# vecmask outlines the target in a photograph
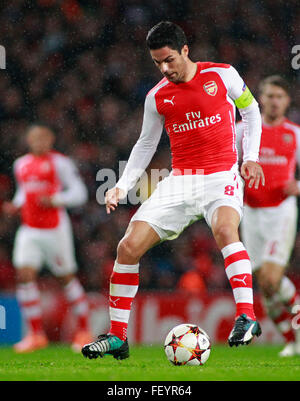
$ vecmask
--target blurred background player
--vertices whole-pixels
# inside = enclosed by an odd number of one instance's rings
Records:
[[[16,352],[28,352],[47,346],[48,340],[43,330],[42,319],[41,298],[37,283],[37,274],[44,264],[56,275],[64,286],[65,295],[77,319],[77,330],[73,339],[72,348],[76,351],[80,350],[82,345],[91,339],[88,326],[88,305],[85,293],[79,281],[76,277],[76,265],[71,224],[65,208],[79,206],[85,203],[87,199],[87,190],[79,175],[76,167],[71,159],[52,149],[55,139],[54,132],[46,125],[34,124],[27,129],[26,139],[29,149],[29,153],[17,159],[14,164],[14,173],[17,185],[17,189],[13,201],[4,203],[3,210],[9,214],[16,214],[20,209],[22,223],[16,233],[13,252],[13,263],[17,271],[17,297],[25,318],[28,330],[27,335],[18,343],[14,347]]]
[[[148,32],[147,45],[153,61],[164,77],[146,96],[142,129],[140,137],[133,149],[123,175],[114,188],[106,193],[106,208],[108,213],[115,210],[119,202],[136,183],[154,155],[164,127],[169,135],[172,157],[172,173],[161,181],[149,199],[143,203],[131,220],[124,236],[119,244],[110,284],[110,310],[111,326],[108,334],[101,335],[98,340],[83,347],[82,351],[85,357],[94,358],[109,353],[118,359],[128,358],[129,354],[127,339],[127,328],[132,302],[138,289],[140,259],[149,249],[163,240],[180,234],[188,225],[204,216],[223,255],[227,276],[232,287],[236,306],[236,319],[228,340],[230,346],[249,343],[253,337],[261,333],[253,308],[252,279],[249,257],[239,238],[238,229],[242,212],[243,184],[238,171],[234,124],[237,106],[248,129],[241,175],[255,188],[264,183],[263,171],[257,162],[261,130],[261,119],[257,102],[236,70],[231,65],[206,62],[193,62],[189,57],[189,50],[185,34],[179,26],[163,20]]]
[[[294,305],[300,302],[295,286],[285,273],[294,243],[297,229],[297,197],[300,193],[300,182],[295,179],[296,164],[300,165],[300,127],[287,119],[285,115],[290,104],[290,99],[288,83],[280,76],[274,75],[266,78],[260,83],[260,103],[262,107],[262,131],[259,160],[263,168],[266,179],[266,185],[255,191],[251,188],[245,187],[245,205],[244,215],[241,225],[243,239],[247,248],[258,283],[263,295],[267,312],[283,336],[287,344],[281,352],[279,356],[291,356],[295,354],[300,354],[300,340],[291,326],[292,317],[291,312]],[[240,149],[244,128],[242,122],[237,125],[238,140]]]

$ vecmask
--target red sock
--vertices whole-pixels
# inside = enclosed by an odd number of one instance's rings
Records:
[[[127,333],[128,323],[121,322],[115,321],[111,321],[111,323],[109,333],[116,336],[122,340],[125,341],[127,337]]]
[[[73,278],[65,287],[65,291],[66,297],[71,307],[73,312],[77,318],[77,329],[80,330],[84,330],[84,331],[88,330],[88,326],[89,308],[87,298],[83,288],[81,284],[77,278]]]
[[[272,297],[264,298],[264,302],[266,310],[268,315],[284,338],[286,342],[294,342],[296,338],[295,333],[292,327],[292,322],[293,316],[286,305],[282,301],[280,294],[276,293]]]
[[[138,290],[139,278],[139,264],[135,265],[123,265],[116,262],[115,263],[110,281],[110,310],[111,326],[109,332],[124,341],[127,336],[127,330],[130,313],[132,302]]]
[[[224,258],[226,274],[231,284],[236,305],[236,318],[242,314],[246,314],[250,319],[255,320],[256,319],[253,307],[252,273],[251,266],[248,254],[241,242],[237,242],[228,245],[221,250]]]
[[[293,329],[291,324],[292,316],[287,310],[283,310],[279,316],[275,318],[273,318],[273,321],[287,343],[290,342],[295,342],[296,339],[294,330]]]
[[[300,297],[295,286],[295,285],[289,277],[285,276],[283,276],[281,281],[279,291],[278,289],[278,294],[281,300],[290,312],[292,312],[295,305],[299,305],[300,301]]]
[[[41,303],[40,298],[40,293],[37,284],[33,282],[18,284],[16,293],[17,297],[19,303],[25,318],[26,323],[28,327],[29,332],[36,334],[43,332],[42,317]]]

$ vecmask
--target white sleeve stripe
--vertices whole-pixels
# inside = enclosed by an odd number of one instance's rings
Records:
[[[162,88],[170,83],[169,81],[164,81],[166,82],[163,82],[159,85],[156,87],[152,88],[152,90],[150,90],[147,96],[147,97],[151,96],[155,96],[156,93]]]
[[[284,122],[284,126],[286,126],[290,129],[294,131],[296,134],[300,135],[300,126],[297,126],[293,124],[286,122]]]
[[[62,190],[53,196],[53,200],[57,206],[74,207],[80,206],[85,203],[88,197],[87,189],[79,174],[78,170],[74,162],[70,158],[63,155],[57,154],[53,154],[53,161],[61,184]]]
[[[285,126],[289,129],[290,129],[295,133],[296,143],[296,155],[297,165],[300,166],[300,126],[299,126],[285,122],[284,125]]]

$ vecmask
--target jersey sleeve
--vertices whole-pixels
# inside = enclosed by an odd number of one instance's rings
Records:
[[[262,124],[261,116],[258,104],[241,77],[234,67],[230,66],[228,69],[224,69],[224,76],[223,80],[227,89],[229,98],[230,97],[238,109],[242,118],[243,126],[243,139],[242,143],[243,151],[243,161],[258,161],[261,136]]]
[[[294,126],[294,130],[296,139],[296,158],[297,166],[300,167],[300,126],[298,127],[299,126],[295,127]]]
[[[56,155],[55,158],[55,163],[57,171],[60,181],[62,185],[62,191],[57,193],[53,196],[52,200],[55,206],[72,207],[77,207],[82,205],[86,202],[88,198],[88,194],[87,189],[79,174],[79,172],[74,162],[69,158],[64,156]]]
[[[18,185],[17,185],[15,193],[12,200],[12,202],[17,208],[21,208],[25,201],[25,196],[24,192],[20,186]]]
[[[126,195],[130,189],[132,189],[149,164],[156,150],[162,134],[164,123],[163,116],[160,115],[157,110],[156,103],[154,95],[150,92],[145,100],[143,120],[141,133],[139,138],[132,150],[127,164],[121,177],[115,186],[125,191]]]
[[[238,153],[238,157],[239,161],[242,160],[243,154],[243,149],[242,145],[243,139],[243,132],[244,132],[242,120],[236,124],[236,145]]]
[[[17,169],[18,159],[14,162],[13,168],[13,172],[15,181],[16,188],[12,201],[13,205],[19,208],[24,204],[25,200],[25,194],[23,189],[18,181],[17,173]]]
[[[294,129],[296,140],[296,162],[299,169],[300,167],[300,128],[299,126],[295,126]],[[298,180],[297,184],[300,192],[300,180]]]

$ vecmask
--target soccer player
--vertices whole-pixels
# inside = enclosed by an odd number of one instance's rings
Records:
[[[85,293],[76,275],[76,264],[74,252],[71,223],[65,208],[79,206],[85,203],[87,199],[87,190],[79,175],[76,167],[71,159],[52,149],[55,139],[53,131],[46,125],[34,124],[27,129],[26,138],[30,153],[18,158],[14,164],[14,173],[17,185],[17,189],[12,202],[6,202],[3,206],[4,213],[13,214],[21,210],[22,223],[16,234],[13,252],[13,263],[17,271],[17,297],[26,321],[28,330],[27,334],[21,341],[14,345],[15,352],[21,353],[33,351],[48,346],[48,340],[44,332],[42,324],[42,314],[40,294],[36,281],[38,273],[43,265],[47,265],[54,275],[58,277],[63,284],[66,297],[76,317],[78,326],[73,340],[72,347],[75,351],[80,351],[82,346],[91,339],[88,324],[88,305]]]
[[[264,298],[267,313],[284,337],[286,344],[279,356],[291,356],[295,354],[300,354],[300,338],[297,339],[291,323],[292,319],[291,313],[294,305],[300,302],[295,286],[286,273],[286,269],[294,243],[297,227],[297,203],[296,198],[300,193],[300,182],[295,180],[295,172],[296,164],[300,165],[300,127],[287,119],[285,115],[290,103],[289,87],[287,82],[282,77],[276,75],[265,78],[260,84],[260,101],[262,108],[262,132],[259,159],[266,177],[266,185],[255,191],[251,188],[245,188],[245,206],[244,215],[241,226],[241,234],[247,248],[258,283]],[[237,125],[238,143],[241,144],[244,128],[242,122]]]
[[[142,129],[140,137],[132,151],[124,173],[116,185],[106,193],[106,205],[107,213],[114,211],[120,201],[135,184],[153,157],[164,127],[169,135],[172,157],[172,173],[161,181],[149,199],[143,203],[131,220],[124,237],[119,244],[110,283],[110,310],[111,326],[108,334],[100,335],[98,340],[83,347],[82,352],[85,357],[94,358],[109,353],[119,360],[128,357],[127,326],[132,302],[138,289],[139,277],[139,261],[146,251],[161,241],[179,234],[190,224],[204,216],[224,257],[227,276],[232,286],[236,305],[236,320],[228,340],[230,345],[248,344],[254,336],[258,336],[261,331],[253,310],[252,275],[248,255],[239,238],[238,229],[242,213],[243,181],[238,173],[235,124],[235,107],[237,106],[247,127],[244,160],[241,170],[242,176],[248,180],[248,184],[257,188],[264,179],[263,171],[257,162],[261,131],[261,119],[258,105],[236,70],[231,65],[208,62],[194,62],[190,59],[186,36],[179,26],[166,20],[156,25],[148,32],[147,43],[152,59],[164,77],[146,96]]]

